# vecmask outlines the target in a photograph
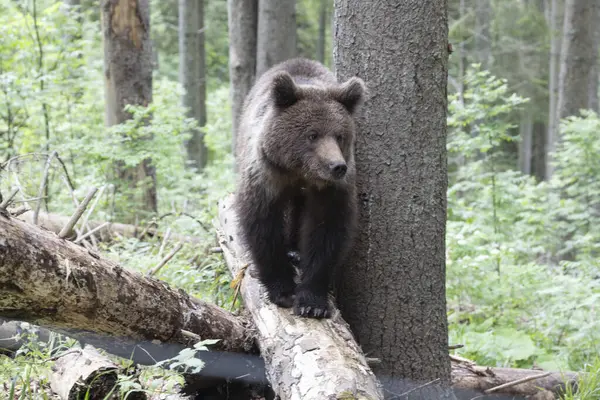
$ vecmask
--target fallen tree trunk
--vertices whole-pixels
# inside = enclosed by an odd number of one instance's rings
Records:
[[[118,366],[101,354],[91,346],[86,346],[82,349],[74,349],[56,360],[50,380],[50,384],[53,392],[57,394],[61,399],[66,400],[83,398],[98,399],[104,398],[112,392],[117,394],[117,380]]]
[[[519,396],[535,396],[546,392],[551,393],[554,397],[563,392],[567,383],[575,384],[579,374],[572,372],[548,372],[540,370],[535,370],[508,368],[495,368],[476,365],[472,362],[455,357],[452,361],[452,370],[451,381],[454,388],[486,393]]]
[[[321,321],[301,319],[263,300],[258,281],[247,273],[241,284],[241,294],[258,328],[259,345],[266,363],[254,356],[242,353],[252,352],[254,332],[238,318],[216,306],[195,300],[159,281],[126,271],[116,264],[40,228],[0,214],[0,316],[31,322],[85,341],[122,357],[129,358],[133,348],[144,346],[144,351],[132,356],[134,361],[149,364],[171,357],[193,341],[185,330],[204,338],[222,339],[208,352],[202,352],[202,359],[208,362],[201,376],[241,380],[255,384],[264,382],[263,367],[276,392],[283,398],[322,398],[322,394],[343,391],[380,396],[376,381],[345,323],[337,313],[332,320]],[[556,394],[564,388],[565,381],[574,382],[578,375],[572,372],[556,373],[517,384],[520,380],[541,375],[543,371],[477,366],[454,357],[452,364],[452,383],[456,389],[480,392],[504,386],[492,393],[525,396],[540,394],[540,389]],[[219,207],[222,227],[219,231],[219,240],[223,245],[224,255],[235,277],[245,265],[244,251],[237,244],[234,218],[228,201]],[[125,343],[122,348],[118,346],[119,339]]]
[[[246,273],[241,281],[240,292],[246,307],[251,314],[257,330],[257,339],[261,354],[265,361],[266,374],[274,390],[282,400],[295,399],[301,400],[337,398],[352,395],[359,398],[376,399],[383,398],[380,388],[376,379],[345,321],[341,317],[339,311],[335,310],[331,319],[321,320],[300,318],[292,315],[289,309],[279,308],[265,299],[264,291],[259,282],[251,273]],[[219,239],[228,267],[234,277],[243,272],[244,267],[248,262],[245,249],[240,246],[237,229],[236,215],[232,207],[232,197],[228,196],[219,206],[219,216],[220,222]]]
[[[235,352],[246,352],[252,347],[253,342],[241,320],[215,305],[192,299],[183,292],[171,289],[166,283],[125,270],[116,263],[103,258],[36,226],[0,214],[0,316],[25,321],[52,328],[74,328],[103,335],[128,337],[134,339],[189,344],[199,337],[203,339],[215,338],[222,339],[213,347],[217,350]]]
[[[87,225],[91,231],[99,227],[101,228],[94,233],[101,241],[109,241],[118,235],[128,238],[137,237],[141,239],[141,234],[145,237],[150,237],[161,236],[161,232],[154,228],[144,229],[140,227],[133,225],[118,223],[108,223],[107,225],[102,221],[88,221]],[[39,212],[37,224],[45,229],[58,234],[65,225],[69,221],[70,217],[51,213]],[[186,243],[199,244],[201,242],[199,238],[174,234],[169,235],[174,240]],[[29,212],[16,217],[25,222],[33,224],[33,213]],[[103,227],[99,226],[105,224]]]

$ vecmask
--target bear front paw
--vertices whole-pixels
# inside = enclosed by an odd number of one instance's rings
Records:
[[[311,318],[329,318],[331,314],[329,308],[327,296],[320,296],[310,292],[302,291],[298,293],[297,292],[294,304],[294,314],[302,317]]]
[[[265,285],[268,295],[269,301],[278,306],[284,308],[289,308],[293,306],[294,302],[294,292],[295,286],[293,282],[282,283],[284,282],[273,282]]]

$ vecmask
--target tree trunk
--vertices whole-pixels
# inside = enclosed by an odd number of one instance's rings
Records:
[[[581,94],[588,94],[593,66],[597,53],[592,49],[598,44],[594,42],[594,19],[595,7],[592,0],[566,0],[565,7],[562,47],[560,56],[559,89],[557,107],[557,114],[560,119],[570,116],[578,115],[580,110],[589,108],[589,96]],[[553,152],[560,137],[559,134],[552,137],[552,142],[548,144]],[[554,170],[550,165],[549,178]],[[558,134],[558,124],[555,128]]]
[[[489,70],[491,63],[491,39],[490,28],[492,17],[492,5],[490,0],[477,0],[475,8],[475,52],[478,63],[481,63],[482,69]]]
[[[533,122],[531,112],[529,109],[525,109],[521,118],[520,129],[520,135],[521,141],[519,144],[519,156],[518,165],[521,172],[525,174],[531,174],[532,166],[531,168],[532,158],[533,134]]]
[[[179,0],[179,80],[185,92],[182,99],[183,106],[188,109],[187,116],[195,119],[200,127],[206,125],[206,97],[204,21],[204,0]],[[187,154],[190,164],[198,170],[202,169],[206,166],[208,154],[204,141],[202,131],[194,130],[191,137],[186,144]]]
[[[296,48],[296,27],[295,0],[260,0],[258,11],[257,55],[256,74],[256,78],[260,77],[267,70],[274,65],[287,59],[295,57],[297,53]]]
[[[214,345],[216,350],[242,352],[251,347],[245,328],[238,319],[215,305],[191,299],[187,294],[170,289],[164,282],[127,271],[115,263],[90,252],[84,248],[59,238],[55,234],[13,218],[0,217],[0,316],[33,323],[51,328],[70,328],[112,336],[188,344],[190,340],[183,331],[189,331],[203,338],[220,338],[225,340]]]
[[[414,2],[379,3],[377,7],[358,0],[335,0],[336,21],[334,58],[340,81],[356,75],[364,79],[372,95],[365,106],[364,118],[360,119],[356,154],[358,191],[360,199],[360,225],[362,230],[337,288],[338,300],[343,315],[349,322],[365,353],[382,360],[375,371],[392,392],[401,393],[414,387],[417,382],[436,382],[446,386],[450,381],[450,365],[447,348],[447,326],[445,292],[445,233],[447,174],[446,143],[448,43],[447,0],[423,0],[417,8]],[[415,392],[415,398],[438,398],[440,388],[434,384]]]
[[[553,169],[552,162],[550,155],[555,149],[554,145],[558,132],[558,126],[559,118],[557,109],[559,80],[559,64],[562,41],[563,14],[561,11],[561,1],[557,0],[550,0],[549,14],[547,20],[550,30],[550,45],[549,68],[549,109],[547,137],[545,141],[546,145],[546,162],[544,175],[546,179],[550,178]]]
[[[319,19],[318,31],[317,52],[317,60],[325,65],[325,57],[326,35],[326,29],[328,9],[329,0],[320,0]]]
[[[535,122],[533,126],[532,161],[531,163],[532,173],[537,179],[539,181],[546,179],[546,150],[545,141],[547,137],[547,129],[545,124],[541,122]]]
[[[593,39],[590,57],[592,58],[592,64],[590,73],[590,77],[588,93],[588,108],[593,110],[598,113],[600,111],[599,107],[600,107],[598,95],[599,83],[599,76],[600,72],[598,56],[598,46],[600,46],[600,3],[597,1],[592,3],[592,21],[591,21],[593,33]]]
[[[238,233],[237,217],[232,206],[233,197],[229,196],[219,206],[219,216],[221,228],[219,239],[228,266],[233,276],[239,277],[240,285],[240,293],[257,329],[257,339],[261,354],[265,361],[266,374],[274,390],[281,400],[311,400],[353,398],[381,399],[382,397],[376,380],[346,323],[333,306],[332,319],[320,320],[297,317],[291,314],[289,310],[278,307],[266,300],[264,290],[256,278],[252,269],[246,272],[249,261],[246,256],[247,250],[241,246]]]
[[[130,114],[125,111],[125,105],[137,105],[148,106],[152,101],[152,51],[150,39],[150,17],[149,0],[102,0],[102,20],[104,55],[105,93],[105,126],[120,124],[130,118]],[[156,183],[156,175],[150,159],[146,159],[136,167],[129,168],[119,165],[119,176],[133,187],[139,184],[143,184],[142,205],[145,211],[157,212]]]
[[[232,112],[232,153],[237,155],[236,141],[239,119],[243,107],[244,101],[254,82],[257,54],[256,55],[257,37],[258,0],[228,0],[229,57],[230,89],[230,93]]]

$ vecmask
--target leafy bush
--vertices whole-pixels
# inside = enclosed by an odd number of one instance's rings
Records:
[[[555,154],[556,174],[550,182],[538,183],[531,177],[510,169],[504,164],[503,143],[517,139],[510,135],[509,114],[526,101],[515,95],[508,95],[506,83],[474,67],[467,75],[463,105],[456,96],[451,97],[449,123],[450,130],[448,146],[453,174],[448,192],[447,263],[448,303],[451,341],[465,344],[464,354],[484,364],[529,367],[535,364],[547,368],[567,368],[578,369],[600,350],[600,321],[596,305],[600,298],[598,256],[598,181],[593,178],[600,175],[600,139],[597,134],[600,121],[594,113],[563,121],[562,142]],[[464,129],[476,124],[476,136]],[[566,253],[574,254],[571,260],[563,258]]]

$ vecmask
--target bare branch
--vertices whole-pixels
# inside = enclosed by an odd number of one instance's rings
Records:
[[[8,196],[0,205],[0,210],[5,210],[11,203],[13,199],[19,191],[19,188],[15,188]]]
[[[80,204],[77,208],[75,212],[67,223],[59,233],[58,236],[62,239],[69,235],[75,225],[80,218],[90,202],[96,193],[98,189],[94,186],[88,193],[84,200]]]
[[[544,373],[537,375],[527,377],[502,384],[486,390],[485,391],[486,394],[492,393],[510,387],[515,386],[519,384],[524,383],[542,378],[549,376],[554,372],[549,371],[549,372]]]
[[[150,270],[147,274],[147,276],[152,276],[156,274],[168,261],[170,261],[173,256],[182,248],[183,244],[179,243],[173,250],[173,251],[166,256],[156,267]]]
[[[45,166],[42,179],[40,185],[38,193],[38,198],[43,198],[47,183],[50,166],[53,158],[57,155],[57,151],[53,151],[48,157]],[[42,204],[42,200],[39,200],[36,205],[33,216],[33,224],[37,226],[39,212]]]
[[[74,243],[78,243],[90,236],[94,234],[96,232],[102,229],[106,226],[110,224],[109,222],[105,222],[100,225],[96,226],[94,229],[90,230],[86,233],[83,235],[82,235],[74,240]]]

